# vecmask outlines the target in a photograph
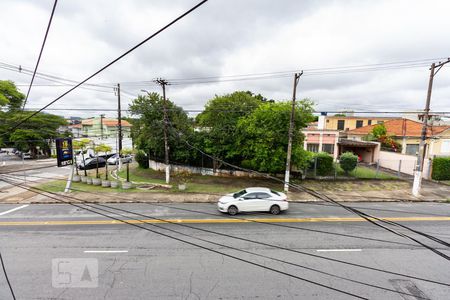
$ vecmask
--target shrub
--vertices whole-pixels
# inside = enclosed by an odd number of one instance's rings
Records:
[[[432,179],[437,180],[450,180],[450,157],[437,157],[433,159],[432,172]]]
[[[315,159],[317,159],[317,167],[316,174],[320,176],[325,176],[332,172],[333,168],[333,157],[328,154],[329,153],[324,152],[320,152],[315,155]]]
[[[192,175],[189,171],[185,170],[182,170],[177,173],[176,174],[175,176],[180,184],[184,184],[188,183],[192,179]]]
[[[357,165],[358,158],[359,157],[351,152],[344,152],[340,157],[339,162],[340,166],[345,172],[347,174],[351,171],[355,169]]]
[[[138,150],[135,156],[135,160],[136,160],[139,166],[140,167],[146,169],[150,168],[149,167],[149,161],[147,156],[145,152],[141,150]]]

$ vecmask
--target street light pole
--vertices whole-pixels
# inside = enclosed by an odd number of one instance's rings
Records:
[[[431,97],[434,77],[444,65],[450,62],[450,58],[443,62],[439,62],[438,64],[432,63],[430,70],[430,74],[427,94],[426,105],[424,110],[422,131],[421,132],[421,138],[417,158],[417,162],[416,169],[414,173],[414,178],[412,190],[412,194],[417,197],[420,193],[424,162],[426,150],[425,149],[426,142],[428,129],[428,122],[430,107]]]

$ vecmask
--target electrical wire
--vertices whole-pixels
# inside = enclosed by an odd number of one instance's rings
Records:
[[[264,246],[272,247],[294,253],[301,254],[312,257],[331,261],[353,266],[398,276],[434,283],[436,284],[450,286],[450,284],[435,281],[418,277],[396,272],[381,269],[358,264],[350,262],[344,261],[310,253],[270,244],[249,239],[230,235],[222,233],[218,233],[210,230],[199,228],[194,227],[194,229],[205,231],[211,233],[220,235],[244,241],[257,244]],[[183,209],[175,207],[152,203],[146,203],[153,206],[158,206],[182,210],[196,212],[204,214],[212,214],[205,212],[201,212],[193,210]],[[254,220],[250,219],[238,218],[228,216],[228,218],[235,219],[244,220],[257,223],[269,225],[283,225],[279,224],[267,222],[258,222]],[[90,192],[82,190],[72,188],[69,190],[91,194],[97,194],[94,192]],[[150,218],[155,218],[150,216],[137,213],[125,210],[123,211],[139,215],[143,217]],[[22,176],[16,175],[6,175],[6,176],[18,178]],[[118,210],[123,210],[121,209],[107,206],[110,208]],[[298,227],[290,227],[294,229],[298,229]],[[49,193],[50,192],[45,191],[41,189],[41,191]],[[80,199],[76,198],[80,201],[85,201]],[[116,197],[121,198],[120,195]],[[102,205],[97,203],[96,203],[96,205]],[[182,224],[188,226],[188,225]]]
[[[171,239],[218,254],[255,266],[277,273],[312,284],[350,296],[360,299],[369,299],[359,295],[339,289],[311,280],[266,266],[262,264],[253,262],[249,260],[245,259],[220,251],[179,238],[157,231],[150,229],[147,227],[132,223],[126,220],[115,217],[96,211],[99,210],[114,214],[123,217],[136,220],[136,219],[87,204],[86,203],[88,202],[78,199],[85,206],[90,207],[89,209],[80,205],[75,204],[71,202],[67,202],[58,198],[34,191],[35,193],[44,195],[55,200],[86,210],[105,217],[111,219],[136,227],[140,228],[165,237]],[[196,239],[200,238],[193,236],[159,226],[155,224],[145,222],[143,223],[151,225],[154,227],[176,232],[181,235]],[[26,188],[21,185],[15,185],[27,190],[32,191],[38,188]],[[238,248],[228,247],[222,244],[217,244],[223,247],[232,248],[235,250],[239,250]],[[50,192],[45,192],[48,194],[54,194]],[[74,198],[72,197],[64,196],[67,198]],[[208,240],[202,240],[208,243]],[[9,183],[14,185],[13,183],[9,182]],[[56,195],[60,196],[62,195],[55,194]]]
[[[208,1],[209,0],[204,0],[199,3],[164,26],[160,29],[119,56],[83,80],[44,106],[35,112],[28,116],[24,118],[10,128],[9,131],[11,131],[17,128],[22,124],[46,108],[50,106],[77,88],[103,71],[130,53],[144,44],[148,41],[156,36],[184,17],[189,14]]]
[[[302,268],[325,275],[363,285],[409,296],[413,296],[407,293],[360,281],[351,279],[313,268],[308,267],[298,264],[279,259],[238,248],[204,239],[200,238],[196,235],[188,234],[151,223],[138,219],[117,213],[109,210],[101,209],[101,210],[137,221],[146,223],[161,229],[173,232],[186,236],[221,247],[225,247],[233,250],[269,259],[277,261],[286,264]],[[247,239],[243,239],[230,235],[220,233],[213,231],[200,228],[172,221],[166,219],[162,219],[126,210],[96,203],[93,205],[89,205],[86,203],[92,203],[72,196],[65,196],[65,198],[82,202],[83,204],[95,209],[100,209],[96,206],[106,207],[111,209],[133,214],[137,216],[144,217],[183,227],[227,237],[246,241],[250,241]],[[272,247],[279,248],[278,246],[270,245]],[[58,194],[47,192],[53,195],[58,195]],[[261,245],[269,245],[264,243]],[[21,187],[26,184],[22,184]],[[43,194],[42,192],[37,194]]]
[[[429,239],[446,246],[449,248],[450,244],[433,236],[416,231],[414,231],[408,227],[392,221],[387,221],[367,214],[338,202],[327,196],[307,188],[290,183],[288,185],[301,191],[307,192],[307,193],[327,202],[331,202],[347,210],[356,214],[374,225],[384,229],[394,234],[413,241],[449,261],[450,261],[450,257],[444,253],[406,234],[394,230],[376,222],[377,221],[388,224],[395,225],[419,234]],[[192,145],[185,139],[182,140],[191,148],[194,149],[207,156],[233,168],[244,171],[258,174],[267,178],[271,178],[285,184],[284,180],[253,170],[240,167],[229,163],[219,158],[209,155],[202,150]],[[182,134],[169,122],[165,121],[178,133],[178,137],[182,138]]]
[[[50,17],[45,34],[38,57],[33,73],[29,87],[23,104],[22,110],[24,110],[30,93],[37,70],[39,65],[40,61],[44,48],[47,38],[50,28],[58,0],[54,0],[54,2]]]
[[[13,289],[8,276],[6,269],[1,252],[0,253],[0,261],[2,268],[3,272],[5,276],[6,281],[11,293],[13,300],[16,300],[16,297]]]

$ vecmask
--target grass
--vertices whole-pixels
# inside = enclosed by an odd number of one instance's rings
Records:
[[[142,190],[134,188],[125,190],[120,187],[114,189],[112,188],[106,188],[99,186],[90,185],[83,183],[76,182],[72,182],[71,187],[75,190],[90,192],[106,192],[104,191],[111,192],[145,192]],[[42,189],[49,192],[63,192],[65,188],[66,184],[66,180],[56,180],[40,184],[35,187]]]
[[[357,166],[353,171],[349,172],[349,176],[354,177],[360,179],[374,179],[391,180],[398,179],[397,177],[385,172],[379,171],[377,175],[377,171],[373,169],[368,167],[362,166]],[[343,169],[338,165],[337,166],[337,172],[338,176],[341,175],[345,175],[345,173]]]
[[[91,192],[153,192],[192,193],[224,194],[237,191],[250,186],[264,186],[279,191],[283,190],[283,184],[274,180],[259,178],[205,176],[194,174],[187,184],[186,190],[179,191],[176,176],[172,175],[170,184],[173,186],[170,189],[163,187],[148,190],[136,188],[125,190],[119,188],[113,189],[73,182],[72,187],[76,190]],[[359,167],[355,170],[350,172],[350,176],[363,180],[332,180],[327,181],[311,180],[299,181],[301,180],[292,180],[292,182],[319,191],[369,191],[396,190],[409,188],[408,182],[393,180],[398,178],[383,172],[379,172],[378,177],[375,177],[376,171],[370,168],[364,167]],[[137,164],[130,164],[130,180],[134,182],[143,183],[165,185],[165,173],[149,169],[138,168]],[[63,192],[67,181],[63,180],[54,181],[40,184],[38,187],[44,190],[52,192]],[[123,168],[118,174],[122,179],[126,179],[126,168]],[[88,176],[95,177],[95,169],[88,171]],[[105,171],[104,168],[100,170],[101,178],[104,178]],[[345,174],[339,166],[338,174]],[[364,180],[373,178],[384,179],[389,180]],[[82,171],[79,175],[83,175]]]

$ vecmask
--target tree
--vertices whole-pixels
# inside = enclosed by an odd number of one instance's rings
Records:
[[[346,175],[357,167],[358,156],[354,154],[351,152],[346,152],[342,154],[339,159],[339,163],[341,167],[344,171]]]
[[[137,148],[159,159],[164,158],[164,99],[157,93],[151,93],[145,96],[139,96],[130,104],[129,108],[132,114],[141,118],[132,119],[133,129],[133,135]],[[169,161],[188,162],[192,155],[182,139],[190,137],[193,133],[193,122],[182,109],[167,99],[166,103],[167,115],[167,123],[169,151]]]
[[[14,83],[14,82],[8,80],[4,81],[5,80],[0,80],[0,107],[5,106],[7,106],[9,111],[15,111],[20,110],[22,105],[25,98],[25,95],[17,90],[17,88]]]
[[[288,137],[291,110],[292,106],[290,100],[285,102],[269,103],[262,104],[246,117],[240,119],[238,123],[238,141],[233,145],[235,152],[239,153],[243,158],[242,163],[243,166],[263,172],[278,173],[283,171],[285,167],[287,151]],[[294,122],[295,126],[295,130],[293,134],[292,155],[292,163],[302,168],[306,165],[308,158],[306,153],[303,149],[303,141],[304,137],[301,131],[313,118],[313,103],[307,98],[296,103],[296,112]]]
[[[203,112],[196,117],[196,122],[203,132],[203,147],[206,152],[214,156],[228,161],[232,163],[237,163],[241,161],[240,152],[236,147],[238,137],[237,128],[239,120],[249,115],[258,107],[262,104],[262,95],[259,99],[250,92],[237,91],[233,93],[220,96],[216,96],[208,101]]]
[[[374,138],[378,139],[383,136],[386,136],[387,134],[387,130],[384,124],[376,124],[372,130],[372,134]]]
[[[44,113],[40,113],[34,116],[22,124],[12,132],[8,132],[11,124],[15,124],[32,113],[29,110],[24,112],[9,112],[5,114],[5,125],[0,130],[7,140],[15,143],[15,147],[22,151],[30,151],[32,157],[36,157],[37,153],[37,147],[40,147],[48,156],[50,153],[49,141],[61,136],[61,135],[57,130],[59,127],[68,124],[63,117]]]
[[[32,111],[26,111],[22,112],[21,109],[25,95],[19,91],[12,81],[0,81],[0,108],[6,108],[6,111],[0,111],[0,146],[13,142],[16,148],[23,151],[30,151],[33,158],[37,156],[37,147],[41,148],[48,156],[50,153],[49,141],[63,135],[56,130],[61,126],[66,124],[64,118],[58,116],[45,113],[39,113],[34,116],[22,124],[16,130],[11,131],[12,126],[32,114]]]

